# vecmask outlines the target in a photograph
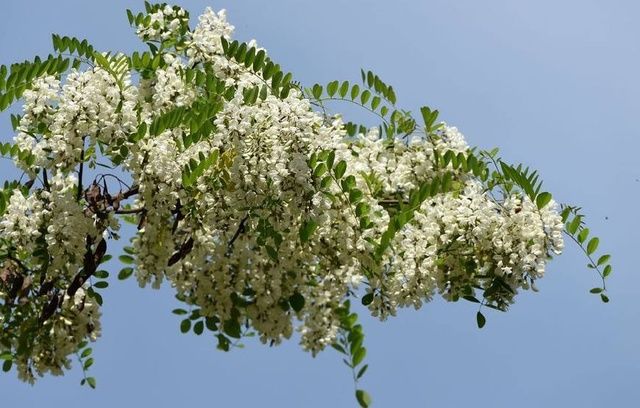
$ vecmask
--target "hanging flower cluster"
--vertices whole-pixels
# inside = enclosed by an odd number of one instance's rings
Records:
[[[135,274],[140,285],[158,287],[166,280],[191,312],[182,322],[182,331],[214,331],[220,348],[228,350],[232,339],[255,332],[264,343],[277,344],[299,331],[303,348],[314,353],[358,338],[359,329],[348,310],[348,299],[358,297],[371,313],[383,319],[410,305],[417,308],[438,294],[450,301],[464,299],[505,311],[520,289],[529,289],[544,275],[547,259],[562,251],[566,217],[547,193],[541,192],[536,173],[503,163],[494,153],[471,150],[457,129],[436,121],[438,111],[422,108],[423,127],[408,113],[395,108],[395,92],[375,75],[363,72],[363,85],[334,82],[305,89],[279,68],[254,41],[244,44],[230,39],[234,28],[227,23],[225,13],[207,9],[192,31],[185,9],[164,5],[147,5],[147,13],[128,14],[140,38],[151,46],[149,51],[128,56],[96,53],[85,43],[73,39],[54,37],[55,50],[77,52],[74,68],[42,69],[23,91],[23,115],[14,118],[16,134],[12,157],[31,179],[27,184],[9,183],[3,192],[0,222],[0,326],[0,352],[5,360],[17,363],[19,377],[29,382],[46,373],[59,374],[70,365],[69,356],[80,351],[100,334],[99,306],[107,273],[98,267],[109,259],[108,242],[119,237],[122,220],[136,224],[131,245],[119,259],[126,264],[119,277]],[[383,125],[370,128],[344,121],[340,116],[326,113],[331,100],[352,100],[379,116]]]

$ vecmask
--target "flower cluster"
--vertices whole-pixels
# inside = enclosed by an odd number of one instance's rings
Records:
[[[137,126],[137,115],[136,111],[137,89],[130,85],[130,76],[126,77],[121,89],[117,86],[115,78],[102,67],[80,72],[75,69],[67,75],[65,84],[61,87],[58,79],[48,76],[36,80],[32,89],[25,93],[24,111],[15,141],[20,149],[32,152],[36,158],[34,166],[48,168],[53,167],[68,171],[81,162],[85,147],[95,146],[97,141],[109,147]],[[18,162],[27,171],[33,170]]]
[[[16,356],[20,379],[33,382],[36,374],[40,376],[47,372],[57,375],[70,366],[69,355],[77,351],[78,345],[87,338],[95,340],[100,334],[99,310],[96,301],[87,296],[84,288],[78,287],[75,292],[64,292],[59,289],[69,285],[84,263],[87,241],[97,239],[98,233],[95,220],[76,199],[77,180],[72,175],[64,177],[59,173],[50,180],[49,188],[25,197],[20,189],[14,189],[0,224],[0,234],[6,255],[0,273],[0,297],[4,298],[5,306],[13,306],[8,312],[0,315],[4,341],[17,341],[29,352]]]
[[[42,376],[48,373],[55,375],[63,375],[64,369],[68,369],[72,366],[69,356],[77,352],[80,344],[87,340],[95,341],[101,334],[100,311],[97,302],[86,295],[85,291],[81,287],[72,298],[66,294],[59,304],[59,311],[47,322],[46,330],[40,330],[30,339],[31,345],[28,355],[19,356],[16,360],[19,379],[34,384],[35,375]]]
[[[0,223],[0,236],[14,247],[16,252],[28,254],[35,251],[36,245],[35,240],[42,235],[41,229],[44,217],[43,202],[35,195],[25,197],[20,190],[15,190],[11,195],[10,200]]]
[[[315,354],[336,340],[345,299],[366,293],[371,314],[384,318],[407,306],[419,307],[438,293],[447,299],[474,298],[480,287],[484,304],[505,310],[519,289],[527,289],[543,275],[548,256],[561,252],[563,223],[553,202],[541,207],[519,189],[501,187],[504,180],[484,177],[441,159],[447,155],[465,159],[473,155],[459,130],[444,124],[421,133],[416,131],[406,139],[382,136],[377,128],[349,138],[342,118],[313,110],[318,101],[302,88],[291,84],[283,93],[276,80],[251,61],[244,63],[224,53],[233,31],[224,13],[206,9],[194,31],[188,31],[188,14],[178,7],[154,6],[136,28],[143,41],[155,41],[153,62],[140,72],[122,71],[122,56],[96,58],[96,66],[60,77],[42,76],[24,94],[24,110],[14,142],[36,158],[31,165],[18,158],[16,163],[41,183],[13,192],[1,220],[0,295],[7,307],[30,301],[34,306],[1,319],[0,351],[19,349],[13,327],[28,331],[32,346],[15,351],[22,378],[33,379],[32,373],[60,373],[81,341],[99,335],[99,302],[90,281],[105,256],[106,246],[125,218],[138,224],[128,256],[140,285],[158,287],[166,279],[192,311],[185,324],[215,331],[221,348],[228,348],[230,340],[255,331],[264,343],[277,344],[299,330],[303,347]],[[101,159],[120,167],[119,173],[98,174],[88,183],[86,171]],[[447,176],[446,188],[415,201],[418,194]],[[262,62],[266,54],[252,40],[243,50]],[[114,193],[106,180],[117,180],[121,191]],[[28,279],[33,287],[18,284]]]
[[[181,33],[184,29],[188,27],[189,19],[189,15],[187,11],[180,7],[167,5],[154,5],[148,14],[143,24],[138,25],[136,33],[141,40],[146,41],[161,41],[170,39]]]

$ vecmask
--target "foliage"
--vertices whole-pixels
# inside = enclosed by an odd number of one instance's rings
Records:
[[[547,261],[563,249],[563,231],[585,251],[589,264],[602,278],[602,286],[590,290],[608,303],[605,281],[612,271],[609,254],[595,258],[600,239],[591,236],[578,207],[558,207],[534,170],[502,160],[497,152],[469,148],[459,130],[438,121],[438,111],[422,106],[419,117],[398,107],[395,90],[372,71],[361,70],[361,83],[337,80],[304,88],[257,44],[233,40],[224,12],[205,11],[194,30],[189,27],[189,13],[180,7],[146,3],[144,12],[127,11],[128,20],[148,49],[130,54],[97,52],[87,41],[53,34],[54,55],[0,68],[0,111],[21,100],[23,115],[11,115],[15,142],[0,144],[0,154],[13,160],[29,180],[6,181],[0,193],[0,354],[5,372],[16,366],[19,378],[30,382],[47,373],[62,374],[75,354],[84,373],[82,383],[95,388],[96,380],[86,374],[94,361],[89,343],[100,336],[100,310],[110,274],[100,266],[111,259],[107,244],[125,234],[132,242],[116,257],[123,266],[116,277],[122,281],[135,276],[141,286],[158,287],[168,279],[185,307],[176,309],[181,333],[211,334],[221,350],[228,351],[244,337],[254,336],[273,346],[299,332],[302,347],[314,355],[330,345],[344,356],[344,362],[352,371],[357,403],[366,408],[372,399],[358,384],[367,370],[363,329],[350,301],[356,299],[374,315],[386,320],[404,306],[418,308],[438,294],[450,301],[465,300],[480,305],[476,315],[478,328],[487,324],[482,307],[506,311],[519,290],[535,289],[535,281],[543,276]],[[373,115],[380,124],[373,126],[345,121],[329,109],[340,102],[356,105]],[[133,235],[120,228],[123,222],[136,226]]]

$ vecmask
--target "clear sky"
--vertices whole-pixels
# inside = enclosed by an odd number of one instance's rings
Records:
[[[541,171],[547,188],[559,201],[582,205],[591,229],[601,237],[601,248],[613,254],[614,271],[609,282],[611,302],[605,305],[587,291],[599,281],[569,242],[565,255],[551,263],[537,293],[522,293],[509,313],[487,313],[488,323],[482,331],[475,326],[475,308],[467,302],[452,304],[437,300],[418,311],[407,310],[385,324],[364,317],[370,367],[362,385],[372,393],[375,407],[637,407],[640,399],[640,276],[638,269],[640,174],[638,162],[640,118],[640,3],[632,0],[515,1],[511,0],[281,1],[184,0],[180,3],[196,17],[205,7],[226,8],[240,40],[255,38],[305,85],[337,79],[358,80],[360,67],[374,70],[397,90],[399,104],[411,110],[425,104],[439,109],[444,120],[459,127],[471,143],[488,149],[498,145],[507,161],[524,162]],[[350,373],[331,349],[314,359],[299,349],[295,340],[274,349],[248,341],[246,349],[225,353],[216,350],[213,337],[179,334],[179,320],[169,312],[176,306],[170,289],[139,289],[133,279],[123,282],[113,280],[104,293],[103,337],[94,346],[96,362],[91,371],[99,382],[96,390],[78,386],[82,373],[76,368],[63,377],[48,377],[31,386],[16,381],[14,373],[0,376],[0,404],[4,407],[172,407],[182,404],[203,407],[355,407]],[[6,1],[2,1],[0,31],[0,65],[51,52],[50,33],[87,38],[99,49],[131,51],[142,47],[127,24],[124,8],[142,9],[142,1]],[[12,136],[7,114],[0,116],[0,139],[7,142]],[[3,164],[0,181],[13,176]]]

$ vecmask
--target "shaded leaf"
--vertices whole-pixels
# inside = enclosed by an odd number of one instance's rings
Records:
[[[302,310],[305,304],[305,299],[303,295],[298,292],[296,292],[289,298],[289,302],[294,311],[298,312]]]
[[[373,293],[368,293],[364,295],[361,300],[362,304],[366,306],[372,303],[374,299],[374,297]]]
[[[180,325],[180,331],[183,333],[188,333],[191,327],[191,321],[188,319],[183,319]]]

